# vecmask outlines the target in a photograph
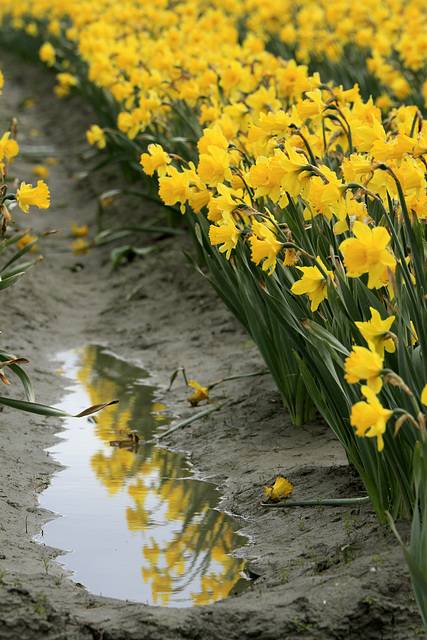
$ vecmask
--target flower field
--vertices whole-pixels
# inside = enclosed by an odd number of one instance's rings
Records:
[[[422,2],[301,2],[277,2],[268,7],[260,1],[151,3],[84,0],[68,6],[64,0],[4,1],[0,10],[3,39],[39,58],[56,72],[58,98],[78,90],[91,104],[97,117],[86,138],[100,156],[100,166],[119,162],[124,175],[136,185],[142,196],[157,199],[174,219],[182,217],[193,238],[197,259],[187,256],[255,341],[295,425],[309,421],[315,405],[331,428],[361,478],[380,522],[394,527],[394,520],[403,517],[412,520],[411,548],[403,547],[422,621],[427,625],[427,425],[427,311],[426,246],[427,192],[426,169],[427,139],[427,10]],[[23,183],[14,198],[25,212],[29,205],[47,206],[42,179],[34,189]],[[16,151],[7,133],[2,139],[5,159]],[[2,212],[4,227],[10,215],[4,190]]]

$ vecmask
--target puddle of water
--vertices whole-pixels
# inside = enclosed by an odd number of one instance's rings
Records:
[[[229,595],[236,583],[241,587],[244,562],[229,555],[248,541],[236,533],[237,525],[232,518],[216,510],[219,494],[214,484],[193,479],[187,459],[152,444],[142,444],[135,450],[110,446],[110,442],[125,438],[131,429],[143,440],[151,440],[162,425],[166,428],[168,420],[157,413],[166,407],[156,402],[154,388],[146,384],[147,375],[143,370],[116,357],[102,347],[90,346],[60,355],[65,375],[76,381],[60,408],[74,414],[88,406],[112,399],[120,399],[119,403],[88,419],[70,419],[64,421],[65,432],[60,432],[61,442],[48,450],[66,468],[54,476],[50,485],[41,495],[40,506],[61,515],[47,524],[37,540],[51,546],[69,551],[60,561],[73,575],[73,579],[81,583],[92,593],[156,605],[184,607],[211,603]]]

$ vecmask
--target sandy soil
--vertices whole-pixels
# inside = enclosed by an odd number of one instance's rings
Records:
[[[64,569],[54,561],[59,551],[32,541],[52,515],[39,508],[37,498],[58,466],[44,450],[53,443],[61,422],[3,408],[1,415],[0,486],[0,639],[28,639],[204,639],[370,639],[400,640],[424,637],[402,554],[388,529],[379,525],[369,504],[354,508],[310,507],[268,511],[260,505],[265,484],[284,474],[294,485],[294,499],[361,496],[364,489],[348,467],[343,451],[323,421],[318,419],[299,429],[292,426],[270,376],[237,380],[217,387],[212,399],[224,402],[221,410],[168,437],[169,448],[188,453],[197,475],[217,482],[222,492],[221,508],[236,516],[250,543],[236,554],[249,560],[250,571],[259,576],[246,593],[208,606],[179,609],[149,606],[94,596],[71,581],[58,579]],[[65,227],[65,231],[39,243],[45,259],[12,287],[2,292],[1,347],[31,359],[27,369],[35,385],[38,402],[57,403],[64,392],[64,378],[56,374],[56,353],[96,340],[151,372],[153,384],[159,385],[168,409],[181,421],[195,412],[186,401],[189,391],[180,377],[170,392],[166,392],[172,370],[183,365],[190,377],[206,383],[224,376],[262,369],[263,364],[255,346],[201,276],[189,266],[181,251],[194,252],[189,237],[138,237],[138,245],[155,244],[158,250],[111,273],[109,245],[77,258],[70,251],[69,227],[72,220],[88,224],[93,236],[96,230],[96,196],[106,188],[123,186],[119,171],[109,169],[80,181],[70,179],[70,175],[88,168],[81,155],[86,149],[84,130],[93,121],[89,109],[76,97],[60,102],[52,96],[53,81],[47,72],[2,52],[0,62],[6,81],[0,104],[1,131],[7,130],[12,115],[19,119],[21,148],[46,146],[59,161],[48,177],[53,202],[49,211],[29,214],[16,213],[16,228],[31,226],[38,231]],[[122,200],[106,211],[111,224],[151,220],[156,211],[149,205]],[[34,159],[21,156],[11,173],[31,183]],[[398,527],[407,540],[408,526],[403,521]],[[24,108],[23,101],[34,97],[35,107]],[[341,550],[349,544],[353,548],[348,556]],[[83,268],[71,270],[79,262]],[[30,134],[37,127],[38,137]],[[11,391],[18,393],[18,382]]]

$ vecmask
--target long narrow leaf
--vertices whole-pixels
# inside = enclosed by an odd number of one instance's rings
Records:
[[[4,273],[8,266],[9,266],[19,259],[20,257],[26,253],[36,244],[37,240],[38,239],[36,239],[31,242],[18,251],[12,256],[0,270],[0,273]]]
[[[118,400],[92,406],[80,413],[76,415],[71,414],[60,409],[47,405],[40,404],[32,402],[24,401],[11,398],[0,397],[0,403],[22,411],[50,417],[83,417],[96,412],[110,405],[118,403]]]
[[[19,272],[14,275],[4,279],[5,280],[0,280],[0,290],[6,289],[7,288],[15,283],[25,272]]]
[[[396,528],[393,520],[390,514],[386,511],[386,516],[390,526],[400,545],[407,564],[409,569],[413,586],[414,592],[421,615],[425,626],[427,627],[427,580],[413,557],[403,542]]]
[[[29,377],[23,369],[17,364],[14,363],[7,366],[20,378],[25,392],[26,398],[29,402],[35,402],[35,395],[33,386]],[[14,356],[0,349],[0,362],[5,362],[15,358]]]

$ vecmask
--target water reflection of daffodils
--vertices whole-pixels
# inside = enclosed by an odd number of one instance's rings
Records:
[[[142,541],[142,579],[151,585],[154,603],[165,605],[170,602],[172,593],[189,587],[194,604],[206,604],[227,596],[238,577],[243,563],[228,554],[242,543],[242,539],[231,529],[231,519],[215,510],[218,495],[212,485],[190,479],[182,480],[188,473],[184,458],[149,444],[140,447],[138,453],[119,448],[101,449],[92,457],[91,465],[97,477],[110,494],[126,493],[133,503],[125,511],[129,530],[140,533]],[[152,413],[165,409],[164,405],[154,402],[152,389],[140,383],[142,371],[130,364],[116,359],[98,347],[90,346],[82,351],[79,379],[86,388],[94,405],[106,397],[119,397],[121,402],[110,411],[100,414],[94,426],[97,437],[104,443],[116,440],[118,433],[136,430],[142,440],[152,439],[158,425],[166,422],[164,417]],[[168,540],[149,535],[150,525],[156,519],[173,524]]]
[[[186,535],[172,540],[166,547],[160,548],[157,542],[151,537],[149,543],[143,547],[143,554],[146,562],[141,571],[145,582],[151,582],[154,603],[168,604],[172,592],[176,584],[190,584],[196,572],[200,577],[200,587],[197,593],[191,592],[193,603],[198,605],[207,604],[226,597],[229,593],[236,581],[236,577],[240,562],[229,555],[225,555],[233,544],[233,538],[236,534],[229,530],[224,532],[224,518],[223,514],[218,513],[214,547],[204,543],[199,550],[200,526],[197,522],[191,524]],[[216,534],[222,532],[222,539],[218,539]]]

